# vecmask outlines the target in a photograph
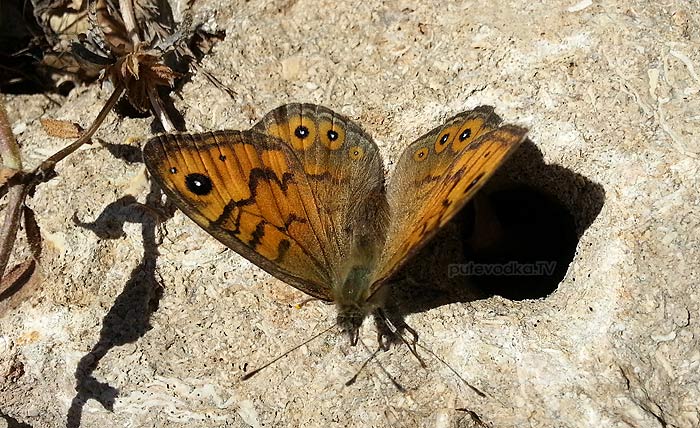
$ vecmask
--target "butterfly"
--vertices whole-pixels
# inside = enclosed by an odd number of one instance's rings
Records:
[[[482,106],[459,114],[417,139],[405,149],[386,185],[383,162],[377,145],[360,127],[347,118],[325,107],[309,104],[287,104],[272,110],[248,131],[227,130],[192,134],[186,133],[158,135],[148,141],[143,148],[144,162],[152,177],[179,209],[218,240],[275,277],[315,298],[335,303],[338,311],[337,323],[355,345],[359,328],[367,316],[384,306],[388,293],[387,283],[394,273],[463,207],[525,139],[527,129],[513,125],[503,125],[491,106]]]

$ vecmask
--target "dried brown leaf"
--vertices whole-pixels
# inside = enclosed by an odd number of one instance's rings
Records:
[[[128,99],[134,107],[142,111],[146,111],[151,107],[148,95],[149,88],[153,89],[159,86],[165,86],[172,87],[176,78],[181,75],[162,63],[162,56],[154,50],[144,51],[141,46],[137,46],[136,51],[119,58],[115,64],[106,68],[106,75],[114,84],[121,83],[125,86]]]
[[[45,131],[49,136],[68,139],[72,139],[79,138],[83,131],[83,128],[77,123],[64,120],[49,118],[41,118],[40,120],[41,124]]]
[[[10,310],[16,308],[25,300],[29,298],[39,282],[36,268],[37,264],[32,258],[12,267],[6,275],[0,281],[0,316],[2,316],[6,310]]]
[[[110,48],[113,53],[118,56],[127,54],[133,47],[128,35],[124,22],[117,8],[117,6],[106,0],[98,0],[96,8],[96,27],[102,32],[101,36]]]

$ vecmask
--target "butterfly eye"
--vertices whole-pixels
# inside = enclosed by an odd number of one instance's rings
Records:
[[[200,196],[204,196],[210,193],[213,187],[211,179],[205,175],[198,173],[193,173],[185,176],[185,183],[188,190],[195,194]]]
[[[357,160],[361,159],[364,155],[364,149],[360,146],[355,146],[350,149],[349,156],[352,160]]]
[[[413,159],[418,162],[422,161],[427,158],[427,157],[429,153],[429,148],[428,150],[427,146],[416,151],[413,156]]]

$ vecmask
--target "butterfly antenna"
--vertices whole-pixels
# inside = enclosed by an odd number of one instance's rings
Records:
[[[345,386],[350,386],[355,383],[358,377],[370,361],[374,359],[381,348],[379,348],[375,351],[371,353],[369,357],[367,358],[356,372],[354,376],[345,383]],[[369,350],[365,345],[365,349]]]
[[[418,355],[417,351],[416,346],[418,346],[418,335],[416,331],[409,326],[405,324],[404,328],[411,333],[412,336],[411,343],[407,340],[401,332],[393,324],[382,310],[378,311],[379,316],[382,321],[392,334],[399,338],[407,347],[412,354],[418,361],[422,368],[427,368],[427,366],[422,358]]]
[[[264,369],[275,363],[288,355],[303,346],[308,344],[318,338],[327,333],[338,325],[337,322],[332,325],[308,339],[301,343],[296,345],[265,364],[246,374],[240,378],[244,381],[249,379]]]
[[[369,348],[360,337],[359,341],[367,352],[370,353],[370,357],[365,360],[365,361],[352,378],[345,383],[346,387],[352,385],[357,379],[357,378],[369,362],[373,360],[382,348],[378,347],[376,351],[372,352]],[[391,375],[381,363],[377,359],[377,364],[399,392],[405,393],[406,391],[404,387],[400,385],[396,379]]]
[[[451,371],[455,374],[455,376],[474,392],[481,397],[485,397],[487,395],[472,385],[467,381],[450,365],[442,358],[430,349],[418,342],[418,335],[416,331],[408,325],[404,325],[404,329],[408,331],[412,337],[409,344],[409,342],[405,337],[394,325],[382,310],[379,310],[378,313],[381,319],[385,324],[389,331],[400,339],[419,362],[422,368],[427,368],[427,366],[422,358],[418,355],[416,347],[419,347],[426,352],[433,356],[437,360],[446,366]]]
[[[449,364],[442,358],[430,349],[423,345],[416,342],[416,345],[431,355],[437,360],[446,366],[458,378],[467,386],[474,392],[481,397],[486,397],[486,394],[481,391],[477,388],[472,385],[467,381]]]

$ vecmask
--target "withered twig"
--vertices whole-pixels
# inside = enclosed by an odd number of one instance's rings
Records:
[[[165,110],[155,88],[149,86],[147,89],[148,94],[151,104],[154,113],[159,120],[161,124],[166,132],[174,132],[177,130],[170,119]]]
[[[117,84],[112,94],[98,115],[89,128],[85,130],[83,134],[74,142],[62,149],[45,160],[33,171],[28,176],[29,180],[34,186],[46,180],[43,178],[51,175],[56,164],[72,153],[88,141],[102,124],[107,115],[118,101],[124,90],[123,86]]]
[[[89,128],[77,140],[48,158],[32,171],[23,174],[21,182],[9,188],[8,193],[8,204],[4,222],[0,231],[0,278],[2,278],[15,242],[23,205],[27,195],[32,193],[37,185],[49,180],[54,176],[54,169],[55,165],[87,142],[101,125],[124,91],[124,86],[118,85]],[[9,125],[4,107],[0,103],[0,152],[3,156],[3,160],[6,165],[21,170],[21,160],[18,147]]]
[[[8,200],[7,209],[0,233],[0,279],[4,273],[16,240],[17,231],[19,227],[23,204],[27,194],[28,185],[24,184],[20,184],[8,190]]]
[[[0,99],[0,156],[2,156],[3,162],[3,166],[12,168],[16,170],[22,170],[22,165],[19,148],[9,123],[4,105]]]
[[[13,248],[20,222],[20,215],[22,211],[22,205],[27,193],[27,187],[24,183],[11,188],[8,192],[8,203],[4,221],[0,233],[0,279],[3,276]],[[18,145],[10,127],[6,111],[2,102],[0,100],[0,154],[2,155],[4,166],[10,167],[21,171],[22,164]]]
[[[133,6],[133,0],[119,0],[119,5],[121,16],[123,21],[129,37],[133,45],[136,46],[140,43],[140,35],[139,30],[135,16]]]

